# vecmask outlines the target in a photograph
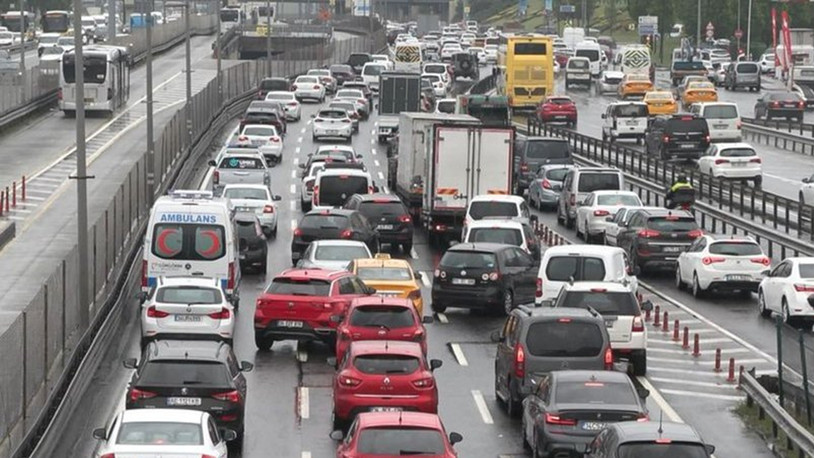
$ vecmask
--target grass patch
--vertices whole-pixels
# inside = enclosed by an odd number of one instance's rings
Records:
[[[750,408],[744,400],[733,411],[740,417],[747,427],[758,433],[770,447],[771,450],[778,456],[786,458],[796,458],[797,454],[792,450],[786,447],[787,439],[782,429],[778,428],[778,434],[777,438],[773,438],[772,429],[772,419],[767,415],[761,420],[758,414],[758,406],[755,404]],[[807,425],[807,419],[798,415],[792,410],[787,410],[797,422],[805,427],[810,432],[814,433],[814,427]]]

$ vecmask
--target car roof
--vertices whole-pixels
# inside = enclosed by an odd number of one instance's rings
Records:
[[[631,286],[618,282],[587,281],[581,281],[572,283],[567,283],[562,287],[570,291],[587,292],[585,291],[596,292],[632,292]]]
[[[375,203],[401,203],[401,201],[397,196],[393,194],[383,193],[373,193],[371,194],[356,194],[356,198],[363,201],[371,201]]]
[[[269,188],[265,185],[261,184],[241,183],[234,183],[225,185],[224,186],[223,190],[240,188],[245,189],[257,189],[265,191],[269,191]]]
[[[122,411],[121,423],[158,422],[189,423],[200,424],[205,412],[197,410],[185,409],[162,409],[130,409]]]
[[[566,370],[562,371],[553,371],[549,374],[553,380],[560,381],[576,382],[585,381],[607,382],[616,383],[631,383],[629,376],[625,373],[618,371],[596,370]]]
[[[419,427],[442,430],[440,418],[435,414],[405,411],[399,412],[366,412],[360,413],[357,417],[357,422],[359,429],[375,427],[391,426]]]
[[[553,246],[546,249],[544,254],[547,256],[556,255],[565,256],[563,255],[583,256],[585,255],[608,256],[619,253],[624,253],[623,248],[609,246],[595,245],[565,245]]]
[[[524,315],[529,318],[535,318],[535,321],[546,320],[553,320],[563,318],[569,318],[573,319],[582,318],[587,318],[593,320],[602,320],[600,315],[587,309],[579,307],[560,307],[556,308],[532,306],[533,304],[527,306],[521,305],[515,309],[519,314]]]
[[[494,243],[476,242],[478,243],[460,243],[453,246],[448,249],[447,252],[483,252],[496,253],[508,247],[513,247],[509,245]]]
[[[526,142],[542,141],[551,142],[551,141],[558,142],[566,142],[569,140],[562,138],[558,137],[544,136],[527,136],[525,138]],[[557,98],[562,97],[572,99],[568,96],[550,96],[553,98]],[[513,197],[517,197],[521,199],[523,197],[515,196],[510,196]]]
[[[353,356],[376,354],[385,354],[408,355],[423,359],[423,351],[421,346],[418,342],[404,341],[372,340],[364,340],[360,341],[353,341],[350,346],[350,352]]]
[[[404,307],[414,309],[414,306],[412,300],[408,298],[387,297],[376,295],[366,296],[353,299],[350,305],[350,308],[375,305],[377,306],[392,307]]]
[[[519,205],[525,201],[525,199],[519,196],[512,195],[490,194],[483,195],[477,195],[470,200],[470,204],[476,202],[510,202]]]
[[[615,102],[612,102],[608,105],[614,107],[628,105],[633,105],[646,107],[648,105],[647,104],[641,101],[619,101]]]
[[[330,281],[352,274],[350,272],[342,270],[333,271],[320,269],[316,268],[312,269],[308,268],[292,268],[284,270],[274,278],[312,279]]]
[[[179,286],[190,286],[209,287],[220,288],[220,281],[211,277],[197,276],[163,276],[158,278],[158,287]]]
[[[702,439],[696,430],[691,425],[680,423],[650,421],[646,422],[624,422],[614,423],[608,426],[615,429],[619,433],[620,442],[652,441],[658,439],[668,439],[678,442],[692,442],[703,443]]]
[[[684,210],[672,209],[650,207],[648,208],[643,208],[636,210],[644,213],[649,216],[659,217],[666,216],[688,217],[694,219],[694,216],[689,212]]]
[[[337,208],[330,208],[326,209],[313,209],[305,214],[303,217],[310,216],[331,216],[335,215],[348,217],[357,212],[356,211],[347,209]]]
[[[366,247],[365,243],[360,241],[339,239],[323,239],[321,240],[315,240],[310,243],[316,246],[352,246],[357,247],[359,246]]]
[[[602,74],[605,76],[612,77],[620,77],[620,78],[625,76],[625,73],[620,71],[606,71]]]
[[[723,234],[704,234],[702,237],[712,242],[723,242],[727,241],[742,242],[748,242],[757,243],[753,237],[747,235]]]
[[[230,346],[224,342],[200,340],[158,340],[150,343],[146,352],[149,360],[193,360],[224,361],[229,352]]]
[[[404,259],[384,258],[360,258],[355,260],[357,268],[358,267],[372,268],[379,267],[410,268],[410,265],[408,261]]]

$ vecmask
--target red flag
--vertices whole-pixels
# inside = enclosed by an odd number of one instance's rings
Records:
[[[771,8],[771,16],[772,38],[772,49],[775,55],[775,66],[779,65],[779,58],[776,51],[777,44],[776,41],[777,37],[776,16],[776,12],[775,8]]]
[[[782,26],[783,39],[784,43],[785,57],[785,63],[784,68],[788,69],[790,66],[792,58],[792,49],[790,32],[789,27],[789,19],[787,11],[783,10],[781,14]]]

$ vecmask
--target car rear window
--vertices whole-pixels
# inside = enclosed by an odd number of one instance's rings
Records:
[[[177,446],[188,446],[203,445],[203,438],[201,426],[196,423],[166,422],[149,422],[138,421],[134,422],[126,422],[121,424],[115,443],[122,445],[142,445],[153,446],[157,444]]]
[[[602,190],[617,190],[621,189],[620,177],[619,173],[597,172],[585,172],[578,175],[578,192],[585,193]]]
[[[374,220],[378,220],[385,216],[399,216],[407,213],[406,209],[402,203],[398,202],[362,202],[359,207],[359,211],[369,219]]]
[[[642,204],[640,200],[637,196],[631,195],[620,194],[616,195],[602,195],[598,196],[597,201],[598,205],[615,205],[634,206],[638,206]]]
[[[396,374],[410,374],[415,372],[421,366],[418,358],[408,355],[386,354],[376,354],[372,355],[359,355],[354,358],[353,364],[356,369],[365,374],[391,375]]]
[[[648,109],[646,105],[633,104],[635,105],[618,105],[613,108],[613,113],[617,118],[632,117],[648,117]]]
[[[363,280],[385,280],[408,281],[414,279],[409,270],[405,267],[358,267],[356,273],[359,278]]]
[[[371,61],[371,58],[369,54],[352,54],[349,56],[348,63],[351,65],[357,65],[365,63]]]
[[[803,278],[814,278],[814,264],[799,264],[798,268],[799,268],[800,277]]]
[[[285,91],[289,90],[289,82],[285,80],[263,80],[260,84],[261,89],[268,91],[273,91],[277,90],[281,91]]]
[[[318,113],[318,118],[329,119],[342,119],[347,117],[347,113],[346,110],[334,109],[332,110],[323,110]]]
[[[666,125],[665,132],[672,132],[696,134],[700,135],[701,134],[708,131],[708,127],[704,119],[696,118],[684,120],[681,119],[669,120]]]
[[[316,77],[312,76],[301,76],[294,82],[297,84],[318,84],[320,80]]]
[[[709,458],[705,448],[702,444],[663,441],[661,442],[640,442],[626,443],[619,446],[618,453],[618,458],[648,458],[662,456],[672,458]]]
[[[563,181],[570,169],[568,168],[561,168],[557,169],[550,169],[546,171],[545,178],[556,181]]]
[[[316,250],[314,257],[316,260],[329,261],[350,261],[359,258],[368,258],[369,254],[365,247],[359,246],[331,245],[319,245]]]
[[[251,136],[277,136],[276,129],[272,126],[248,126],[243,129],[242,135]]]
[[[592,309],[602,315],[615,315],[634,316],[639,314],[639,308],[635,296],[628,292],[616,292],[598,291],[568,291],[557,303],[557,307],[570,307]]]
[[[440,267],[451,268],[469,268],[494,269],[497,265],[494,253],[462,251],[447,251],[442,258],[440,262]]]
[[[553,97],[546,100],[546,103],[551,103],[557,105],[568,105],[573,104],[573,102],[570,98],[554,97]]]
[[[224,192],[224,197],[232,199],[261,200],[268,200],[269,198],[268,194],[265,189],[251,188],[227,188]]]
[[[341,64],[330,65],[329,70],[333,73],[338,73],[347,74],[352,73],[352,69],[350,66]]]
[[[344,215],[329,215],[315,214],[313,215],[305,215],[300,221],[298,227],[302,229],[337,229],[346,228],[349,224],[349,219]]]
[[[363,75],[372,76],[376,76],[381,74],[384,69],[384,65],[366,65],[363,70]]]
[[[412,455],[441,455],[445,453],[445,440],[439,431],[432,429],[398,427],[394,428],[376,427],[378,428],[365,428],[359,434],[357,445],[358,452],[362,454],[389,456]]]
[[[455,110],[455,102],[453,101],[439,101],[437,105],[437,110],[440,112],[449,114],[453,114]]]
[[[226,157],[221,162],[219,166],[220,169],[265,169],[265,166],[259,158],[245,157]]]
[[[740,63],[739,65],[738,63],[736,70],[740,73],[758,73],[758,67],[756,64],[752,63]]]
[[[156,301],[164,303],[189,304],[218,304],[222,302],[222,295],[220,289],[194,286],[169,286],[158,289],[156,296]]]
[[[647,228],[662,232],[688,232],[699,228],[695,220],[691,218],[681,217],[671,217],[657,217],[649,218],[647,222]]]
[[[734,119],[738,118],[738,112],[736,107],[731,105],[719,105],[717,106],[708,106],[703,109],[703,114],[704,118],[709,119]]]
[[[408,307],[386,306],[361,306],[354,309],[349,320],[351,326],[370,327],[379,327],[384,326],[391,329],[395,328],[412,327],[416,324],[412,311]]]
[[[762,255],[763,253],[760,247],[756,243],[735,241],[724,241],[722,242],[718,242],[712,243],[709,247],[709,253],[714,254],[738,256],[747,256]]]
[[[790,92],[777,92],[768,94],[770,100],[787,101],[800,101],[802,100],[798,94]]]
[[[523,241],[522,233],[519,229],[509,228],[474,228],[469,231],[467,242],[473,243],[478,242],[499,243],[517,246],[521,246]]]
[[[591,357],[598,356],[604,347],[604,339],[602,331],[596,323],[581,321],[566,318],[556,321],[543,321],[531,324],[526,335],[526,349],[532,355],[538,357]]]
[[[476,221],[486,217],[496,217],[513,218],[518,216],[518,208],[517,204],[510,202],[484,201],[479,201],[475,202],[472,202],[469,209],[469,216]]]
[[[301,278],[279,277],[274,279],[265,291],[268,294],[283,295],[306,296],[329,296],[331,284],[329,281],[325,280],[310,278]]]
[[[593,381],[576,382],[559,380],[556,384],[553,397],[558,404],[637,404],[637,395],[630,385],[625,383],[613,383]]]
[[[367,194],[369,183],[367,177],[363,176],[341,175],[334,175],[330,176],[323,176],[319,181],[319,205],[341,206],[346,202],[348,198],[355,194]]]
[[[206,387],[227,387],[231,385],[231,378],[225,364],[213,361],[167,360],[153,360],[145,363],[141,369],[137,384],[138,386],[171,387],[183,386]]]
[[[748,157],[757,155],[755,151],[751,148],[723,148],[719,154],[722,157]]]
[[[527,159],[560,159],[570,157],[570,152],[568,143],[564,141],[549,141],[541,140],[539,141],[529,141],[527,144],[525,154]]]
[[[602,258],[574,256],[556,256],[550,258],[546,267],[546,277],[551,281],[568,281],[573,277],[575,281],[600,281],[604,280],[605,274],[605,267]]]

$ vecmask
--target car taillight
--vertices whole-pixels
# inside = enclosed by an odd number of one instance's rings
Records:
[[[216,169],[213,173],[213,184],[217,185],[218,183],[219,185],[219,171],[217,170]]]
[[[716,263],[724,262],[727,260],[723,257],[711,257],[707,256],[702,259],[702,263],[705,265],[708,265]]]
[[[145,288],[149,286],[148,275],[148,262],[147,260],[143,260],[142,265],[142,273],[141,286]]]
[[[605,352],[604,357],[604,361],[605,369],[608,370],[613,370],[613,364],[614,360],[613,356],[612,349],[611,347],[608,347]]]
[[[421,329],[417,329],[413,332],[412,339],[413,341],[417,342],[421,342],[425,340],[425,335],[423,330]]]
[[[694,229],[696,230],[689,231],[687,235],[689,238],[693,238],[694,239],[703,236],[704,233],[703,230],[699,229]]]
[[[798,108],[805,108],[805,103],[803,101],[799,101],[797,104]]]
[[[706,143],[710,143],[711,139],[710,135],[705,135],[704,140]]]
[[[361,384],[361,380],[353,377],[343,375],[339,377],[340,386],[353,387],[357,386]]]
[[[287,105],[291,107],[295,107],[299,104],[296,102],[291,102],[287,104]]]
[[[794,287],[797,292],[814,292],[814,285],[796,284],[795,283]]]
[[[439,269],[435,269],[434,273],[434,277],[440,278],[443,279],[447,277],[447,273],[444,271]]]
[[[111,453],[107,453],[100,456],[100,458],[115,458],[115,454]]]
[[[637,418],[636,422],[645,422],[649,421],[649,415],[646,413],[641,413]]]
[[[664,135],[662,139],[663,143],[669,143],[670,140],[670,136],[668,135]]]
[[[357,99],[357,103],[358,102],[364,105],[368,104],[366,99]]]
[[[218,312],[215,312],[207,315],[213,319],[220,319],[218,320],[228,319],[231,317],[231,313],[229,309],[225,307],[221,307],[223,308]]]
[[[154,318],[164,318],[169,316],[170,314],[167,312],[159,310],[154,306],[149,306],[146,313],[147,317]]]
[[[319,123],[326,121],[322,118],[316,117],[318,118],[315,118],[314,122],[316,123],[320,122]]]
[[[342,232],[340,235],[341,238],[351,238],[353,234],[353,232],[351,229],[347,229],[343,231]]]
[[[274,213],[274,206],[272,205],[265,205],[263,209],[263,213]]]
[[[564,419],[557,415],[549,413],[545,413],[545,422],[548,424],[566,426],[574,426],[577,424],[577,420],[573,419]]]
[[[259,91],[258,94],[258,98],[264,98],[265,96],[266,95],[262,92],[264,91]]]
[[[523,348],[521,344],[517,344],[515,348],[514,361],[514,373],[516,377],[521,378],[525,378],[525,353]]]
[[[750,260],[752,263],[763,264],[764,266],[768,266],[771,264],[771,260],[767,257],[761,257],[757,258],[753,258]]]
[[[348,328],[343,328],[338,334],[339,340],[352,340],[352,336],[350,330],[346,329]]]
[[[318,85],[314,85],[313,88],[314,89],[318,90],[319,88],[320,90],[320,86]]]
[[[242,135],[238,137],[238,141],[240,142],[244,142],[249,140],[247,136]]]
[[[401,223],[410,223],[412,220],[411,216],[407,214],[402,214],[404,215],[400,215],[397,220]]]
[[[658,237],[661,235],[659,231],[657,231],[650,229],[643,229],[638,232],[638,236],[644,238],[653,238]]]
[[[157,396],[157,394],[152,392],[141,390],[137,388],[132,388],[129,393],[129,398],[131,402],[135,402],[142,399],[149,399]]]
[[[233,403],[239,403],[241,400],[241,396],[238,390],[233,390],[227,392],[217,393],[212,395],[212,398],[222,401],[225,401]]]
[[[569,200],[569,202],[571,206],[575,206],[576,204],[576,196],[575,194],[571,194]]]
[[[736,123],[736,127],[738,130],[742,129],[742,123],[741,121],[737,121]]]
[[[552,189],[552,186],[549,180],[548,179],[544,179],[542,182],[542,187],[545,189]]]
[[[295,228],[293,232],[294,237],[298,237],[302,236],[303,233],[301,229],[299,228]]]
[[[228,273],[227,286],[227,290],[234,290],[236,281],[235,276],[236,272],[235,271],[235,263],[231,261],[228,265]]]
[[[609,214],[610,213],[606,210],[598,209],[600,210],[596,210],[593,212],[594,216],[600,217],[603,216],[608,216]]]
[[[320,186],[317,185],[313,186],[312,203],[314,205],[319,205],[319,187]]]
[[[750,163],[755,163],[759,164],[763,161],[759,158],[754,158],[749,160]]]
[[[415,387],[421,389],[426,389],[434,387],[434,381],[433,377],[425,377],[427,378],[423,378],[416,380],[412,382]]]
[[[772,108],[778,108],[780,106],[779,102],[773,102],[770,104]]]
[[[63,92],[61,88],[59,88],[57,96],[58,100],[63,100]]]
[[[634,332],[644,332],[644,323],[642,318],[641,315],[636,315],[633,320],[632,324],[632,328],[631,331]]]
[[[280,138],[278,137],[270,137],[269,140],[274,143],[276,143],[280,142]]]
[[[724,163],[729,163],[730,161],[726,159],[717,159],[714,161],[715,165],[726,164]]]

